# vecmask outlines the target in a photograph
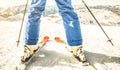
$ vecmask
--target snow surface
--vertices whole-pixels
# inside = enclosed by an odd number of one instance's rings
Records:
[[[20,58],[22,54],[23,50],[22,43],[22,39],[24,31],[24,26],[23,29],[21,39],[21,41],[19,47],[15,47],[17,46],[16,41],[18,40],[18,36],[21,23],[21,21],[23,13],[21,12],[16,15],[15,13],[14,13],[8,17],[6,16],[5,16],[7,11],[7,13],[8,15],[8,11],[5,10],[5,12],[3,12],[3,9],[0,9],[0,35],[1,33],[0,40],[0,70],[119,70],[120,68],[120,32],[120,11],[119,0],[101,0],[96,2],[96,0],[90,1],[91,0],[86,0],[86,2],[92,5],[93,3],[91,2],[95,2],[95,4],[99,5],[101,6],[93,6],[91,7],[96,17],[102,25],[105,31],[112,40],[112,41],[114,45],[113,47],[109,42],[106,41],[108,40],[94,20],[86,9],[82,7],[83,8],[79,7],[75,10],[77,13],[80,19],[82,32],[83,36],[83,43],[85,54],[87,59],[90,63],[92,65],[84,67],[83,67],[81,63],[72,56],[72,54],[65,49],[65,45],[57,43],[54,41],[54,37],[59,37],[66,42],[66,39],[63,25],[61,19],[60,15],[57,13],[53,14],[49,14],[46,16],[42,16],[41,20],[42,20],[41,24],[40,33],[40,40],[46,35],[50,37],[50,41],[42,48],[29,65],[24,65],[20,64]],[[0,1],[0,6],[1,8],[4,4],[5,5],[7,9],[8,4],[10,6],[15,6],[16,3],[21,4],[19,5],[25,4],[24,0],[17,0],[19,1],[12,0],[6,4],[6,1],[8,0],[2,0],[4,1]]]

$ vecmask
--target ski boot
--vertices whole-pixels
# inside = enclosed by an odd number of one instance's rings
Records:
[[[87,62],[87,61],[83,51],[83,47],[81,46],[72,46],[67,49],[72,52],[75,57],[76,58],[81,62],[82,62],[84,66],[88,66],[90,64],[88,63]]]
[[[28,61],[30,58],[38,48],[38,46],[34,45],[24,45],[24,52],[22,57],[21,58],[21,62],[23,62],[23,63]]]
[[[66,46],[65,49],[66,47],[68,51],[72,52],[75,57],[76,58],[83,63],[83,66],[88,66],[89,64],[86,59],[83,51],[83,47],[81,46],[69,46],[71,47]],[[58,37],[55,37],[55,41],[61,43],[65,44],[65,45],[67,44]]]
[[[28,62],[31,58],[32,60],[33,55],[41,48],[44,46],[49,39],[49,38],[50,37],[46,36],[42,39],[41,43],[40,41],[37,45],[24,45],[24,51],[23,55],[21,59],[21,62],[24,63]]]

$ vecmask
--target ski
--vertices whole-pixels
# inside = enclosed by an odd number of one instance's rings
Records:
[[[75,57],[77,56],[73,55],[77,60],[81,62],[83,66],[89,66],[89,62],[87,60],[85,61],[81,61],[79,57],[81,56]],[[66,45],[67,44],[58,37],[55,37],[55,41],[62,44]],[[70,52],[71,52],[67,46],[65,46],[66,49]],[[84,55],[84,57],[85,57],[85,56]]]
[[[44,46],[47,42],[49,39],[48,35],[47,37],[46,35],[42,40],[42,41],[38,43],[38,48],[30,57],[27,61],[23,62],[20,63],[27,65],[28,64],[29,64],[36,54],[36,52],[37,54],[39,50],[43,47],[44,47]]]

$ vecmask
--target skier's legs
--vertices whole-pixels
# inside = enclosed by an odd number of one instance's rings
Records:
[[[43,12],[45,8],[46,0],[31,0],[31,3],[28,16],[26,24],[25,36],[24,39],[25,45],[36,45],[38,41],[39,33],[40,29],[39,31],[40,27],[39,29],[40,25],[40,18],[42,14],[42,12]]]
[[[71,0],[56,0],[57,5],[59,9],[59,11],[62,17],[64,26],[66,33],[67,40],[68,44],[70,47],[68,47],[69,52],[70,51],[83,62],[86,62],[86,59],[83,53],[83,51],[82,47],[83,49],[82,44],[82,38],[80,26],[78,17],[76,13],[75,13],[73,8],[71,4]]]
[[[55,0],[59,9],[59,11],[62,17],[64,26],[66,33],[67,41],[70,46],[77,46],[82,45],[82,38],[80,26],[78,17],[76,13],[75,13],[73,8],[71,4],[71,0]]]

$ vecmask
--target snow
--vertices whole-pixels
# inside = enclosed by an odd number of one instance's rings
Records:
[[[0,70],[48,70],[119,70],[120,68],[120,32],[120,11],[119,13],[120,7],[120,1],[118,0],[102,0],[98,1],[94,0],[93,1],[87,0],[85,0],[87,4],[89,3],[91,9],[95,16],[99,21],[102,25],[103,28],[113,42],[114,46],[113,46],[108,42],[106,41],[108,40],[100,28],[96,23],[93,18],[86,9],[87,8],[79,7],[74,10],[77,12],[79,19],[80,17],[81,26],[83,37],[83,44],[87,60],[89,61],[91,65],[89,66],[83,67],[81,63],[76,59],[72,56],[72,54],[65,49],[66,45],[57,43],[54,41],[54,37],[59,37],[66,42],[66,40],[64,28],[61,19],[60,15],[57,13],[53,14],[49,14],[46,16],[42,16],[41,21],[42,19],[41,26],[40,40],[46,35],[50,37],[50,39],[48,43],[42,48],[29,65],[24,65],[20,64],[20,58],[22,54],[23,50],[22,43],[22,39],[24,31],[24,26],[23,28],[20,45],[19,47],[15,47],[17,46],[16,41],[18,40],[18,36],[21,23],[21,21],[23,13],[17,10],[18,14],[14,14],[17,12],[15,10],[14,13],[10,11],[13,14],[8,17],[4,16],[9,13],[5,9],[3,13],[3,9],[0,9],[0,35],[1,33],[0,40]],[[25,4],[25,0],[12,0],[6,4],[6,0],[0,1],[0,7],[2,7],[6,8],[9,6],[16,6],[17,3],[18,5],[17,9],[18,8],[20,4],[21,5]],[[77,1],[79,1],[77,0],[75,1],[77,2],[73,2],[73,4],[79,5]],[[92,6],[94,5],[101,5],[99,6]],[[24,10],[21,8],[19,8],[19,10]]]

